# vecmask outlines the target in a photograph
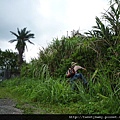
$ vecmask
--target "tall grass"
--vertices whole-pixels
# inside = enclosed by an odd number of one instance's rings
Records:
[[[115,89],[112,89],[111,84],[111,79],[105,72],[101,66],[101,70],[97,69],[94,73],[91,73],[90,78],[88,82],[88,88],[84,87],[82,82],[78,81],[76,81],[76,88],[77,88],[74,92],[71,88],[71,87],[67,81],[66,78],[56,78],[58,79],[53,78],[48,75],[48,77],[43,77],[44,80],[32,78],[16,78],[8,81],[4,81],[1,85],[9,89],[10,93],[14,96],[19,99],[21,98],[24,99],[24,102],[35,102],[44,104],[48,103],[49,104],[55,104],[59,105],[60,104],[64,104],[68,105],[72,104],[74,105],[70,107],[74,107],[76,106],[77,111],[76,113],[86,114],[84,113],[91,114],[95,113],[104,114],[109,114],[113,113],[117,114],[120,113],[120,87],[120,83],[116,85]],[[120,78],[118,78],[118,81],[120,81]]]
[[[90,75],[91,76],[89,82],[88,80],[89,86],[88,84],[89,89],[85,88],[82,83],[83,82],[76,82],[76,88],[77,88],[74,92],[71,88],[71,87],[67,81],[66,78],[61,78],[55,79],[51,77],[47,78],[49,77],[44,78],[44,80],[40,80],[32,78],[18,78],[3,82],[2,85],[8,89],[9,89],[10,93],[14,95],[14,97],[16,97],[24,99],[24,101],[28,102],[34,102],[46,104],[46,103],[53,104],[57,104],[57,105],[61,104],[65,105],[63,104],[70,105],[68,104],[74,105],[70,107],[72,107],[76,106],[77,112],[75,113],[89,114],[98,113],[102,114],[106,113],[107,114],[111,114],[115,113],[116,114],[120,113],[120,97],[119,99],[120,91],[120,83],[118,84],[117,85],[114,90],[112,89],[109,76],[107,76],[104,71],[97,69],[95,72]]]

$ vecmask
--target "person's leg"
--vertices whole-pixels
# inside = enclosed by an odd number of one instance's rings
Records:
[[[75,83],[74,82],[79,76],[80,75],[76,74],[70,79],[70,83],[73,91],[75,88]]]
[[[79,73],[79,78],[81,78],[82,79],[84,84],[87,84],[87,80],[85,78],[82,73]]]

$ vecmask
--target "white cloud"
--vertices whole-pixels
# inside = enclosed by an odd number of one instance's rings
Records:
[[[5,1],[0,1],[0,20],[1,18],[0,27],[0,44],[2,49],[13,49],[15,52],[15,43],[11,44],[7,42],[11,39],[15,39],[13,35],[12,37],[9,31],[12,31],[17,32],[17,27],[21,29],[26,26],[31,32],[35,34],[35,39],[31,39],[31,41],[35,43],[35,46],[31,45],[28,42],[28,53],[26,50],[25,54],[27,61],[29,61],[31,56],[33,59],[38,53],[41,46],[45,47],[51,42],[53,38],[60,37],[67,34],[67,30],[70,33],[73,29],[77,30],[80,29],[80,32],[84,32],[91,29],[91,27],[95,25],[95,16],[100,16],[102,11],[103,12],[105,11],[103,10],[108,8],[108,0],[34,0],[36,1],[30,0],[12,0],[8,2],[8,0],[3,0]]]
[[[105,1],[99,0],[67,0],[68,2],[68,6],[66,7],[68,7],[66,15],[66,23],[68,22],[69,25],[72,29],[72,27],[76,29],[78,29],[79,26],[81,30],[83,29],[87,30],[92,27],[93,24],[94,26],[95,22],[95,16],[101,15],[99,14],[104,10],[102,9],[107,7],[106,6]]]

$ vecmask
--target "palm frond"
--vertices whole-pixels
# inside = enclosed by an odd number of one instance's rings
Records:
[[[27,41],[32,44],[34,45],[35,44],[28,39]]]
[[[22,29],[21,32],[25,33],[27,28],[28,27],[26,27]]]
[[[32,31],[29,31],[31,30],[25,32],[26,35]]]
[[[93,29],[98,29],[98,26],[92,26]]]
[[[20,31],[18,27],[17,29],[19,36],[21,32]]]
[[[25,43],[26,50],[28,51],[27,45]]]
[[[12,43],[16,41],[18,41],[18,39],[14,39],[9,41],[11,43]]]
[[[30,33],[32,34],[28,34],[27,33],[26,38],[35,38],[34,35],[35,34]]]
[[[11,31],[10,32],[18,38],[20,38],[18,37],[20,36],[15,33]]]

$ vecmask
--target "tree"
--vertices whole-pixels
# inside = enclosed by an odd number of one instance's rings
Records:
[[[17,41],[16,48],[18,51],[18,64],[21,66],[24,61],[23,60],[23,54],[25,50],[25,46],[27,49],[26,41],[27,41],[32,44],[35,44],[33,43],[28,39],[33,38],[34,38],[34,34],[33,33],[29,33],[32,31],[27,31],[26,28],[21,29],[21,32],[17,27],[17,31],[18,33],[17,34],[11,31],[10,32],[17,37],[16,38],[16,39],[11,40],[8,42],[12,43],[16,41]]]
[[[14,52],[10,51],[12,50],[8,50],[2,51],[0,48],[0,72],[1,70],[5,71],[5,76],[4,77],[8,78],[12,75],[15,74],[13,75],[18,75],[19,73],[19,68],[17,63],[17,59],[18,53]]]

